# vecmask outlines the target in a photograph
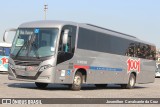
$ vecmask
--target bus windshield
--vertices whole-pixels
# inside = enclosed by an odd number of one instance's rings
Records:
[[[41,57],[45,57],[54,55],[55,51],[56,40],[58,33],[58,29],[56,28],[38,28],[33,29],[25,28],[20,28],[22,29],[18,29],[15,37],[13,43],[11,51],[11,55],[15,56],[16,57],[20,57],[18,56],[24,57],[22,56],[29,57],[36,57],[40,58]]]
[[[10,52],[10,47],[1,47],[0,45],[0,56],[9,56]]]

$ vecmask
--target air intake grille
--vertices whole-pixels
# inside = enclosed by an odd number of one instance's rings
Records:
[[[17,65],[24,66],[40,66],[38,65],[42,62],[40,61],[23,61],[15,60],[15,64]]]

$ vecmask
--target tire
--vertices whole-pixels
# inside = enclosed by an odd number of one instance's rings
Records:
[[[40,89],[45,89],[48,85],[48,83],[41,83],[35,82],[35,85]]]
[[[98,88],[106,88],[107,86],[107,84],[96,84],[94,85]]]
[[[81,89],[82,81],[82,73],[78,72],[77,72],[74,77],[73,82],[70,86],[69,84],[70,89],[74,91],[79,91]]]
[[[130,78],[129,79],[128,84],[121,84],[121,88],[126,89],[133,89],[135,85],[136,81],[136,78],[134,74],[132,74],[134,73],[130,74]]]

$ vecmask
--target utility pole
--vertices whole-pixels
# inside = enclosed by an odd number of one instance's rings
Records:
[[[48,9],[48,5],[45,4],[44,7],[44,19],[46,20],[47,11]]]

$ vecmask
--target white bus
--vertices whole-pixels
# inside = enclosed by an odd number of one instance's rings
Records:
[[[8,71],[8,62],[10,51],[11,45],[13,44],[9,43],[0,43],[0,71]]]
[[[160,77],[160,63],[155,64],[157,65],[156,74],[155,72],[155,77]]]
[[[94,84],[98,87],[105,87],[109,84],[119,84],[122,88],[126,88],[130,89],[135,87],[135,83],[153,83],[155,79],[155,71],[156,67],[155,56],[155,45],[141,40],[133,36],[93,25],[89,24],[79,23],[64,21],[35,21],[21,24],[18,28],[14,39],[10,57],[9,62],[9,79],[25,81],[35,82],[36,86],[40,88],[45,88],[49,83],[64,84],[69,86],[73,90],[80,90],[82,84]],[[6,37],[7,31],[4,36],[4,40]]]

